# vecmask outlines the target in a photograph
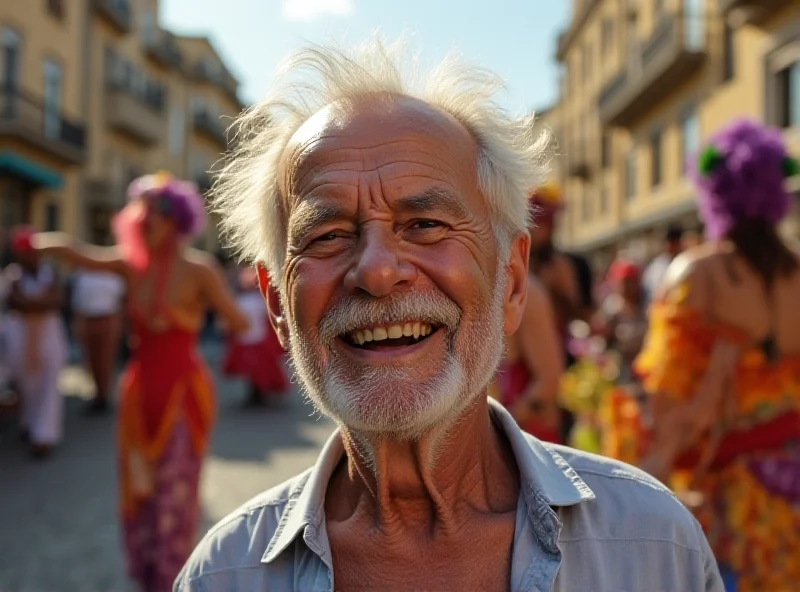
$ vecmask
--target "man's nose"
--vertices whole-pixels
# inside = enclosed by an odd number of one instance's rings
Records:
[[[417,273],[416,267],[405,259],[400,251],[401,247],[399,238],[389,229],[376,225],[362,229],[356,259],[345,278],[345,287],[352,292],[362,292],[374,297],[385,297],[395,290],[413,284]]]

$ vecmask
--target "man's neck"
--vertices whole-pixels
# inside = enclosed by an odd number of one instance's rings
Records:
[[[399,534],[406,529],[420,532],[420,526],[432,535],[454,533],[474,514],[506,513],[514,510],[518,499],[519,475],[508,441],[493,426],[489,413],[487,400],[483,396],[479,402],[468,409],[446,433],[433,433],[415,442],[401,442],[385,438],[366,438],[343,430],[342,437],[347,454],[347,463],[340,466],[330,483],[326,507],[328,520],[346,520],[360,515],[373,519],[375,527],[386,534]]]

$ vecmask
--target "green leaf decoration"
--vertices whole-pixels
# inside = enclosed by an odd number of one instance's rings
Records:
[[[706,176],[712,172],[723,162],[724,158],[722,154],[713,146],[708,146],[701,154],[699,158],[699,171],[702,175]]]
[[[782,164],[782,168],[784,176],[788,178],[789,177],[800,175],[800,162],[796,159],[792,157],[788,156],[784,158]]]

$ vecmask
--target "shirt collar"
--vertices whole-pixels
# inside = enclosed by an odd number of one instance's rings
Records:
[[[496,426],[504,432],[509,441],[519,469],[524,494],[529,507],[533,507],[536,498],[541,498],[550,506],[558,507],[575,505],[595,498],[594,493],[558,452],[532,436],[521,431],[512,417],[499,403],[490,397],[489,407]],[[325,496],[329,480],[345,453],[338,428],[325,444],[315,465],[305,479],[301,479],[291,493],[276,530],[270,541],[261,561],[270,564],[310,525],[317,531],[323,528]]]

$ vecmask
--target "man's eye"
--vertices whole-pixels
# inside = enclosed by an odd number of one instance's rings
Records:
[[[325,242],[333,240],[337,238],[338,238],[338,236],[336,232],[331,232],[324,234],[314,239],[312,242]]]
[[[414,223],[414,227],[421,229],[430,229],[442,227],[442,223],[434,220],[420,220]]]

